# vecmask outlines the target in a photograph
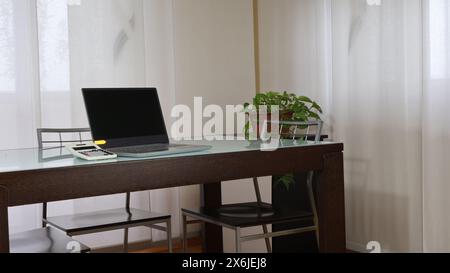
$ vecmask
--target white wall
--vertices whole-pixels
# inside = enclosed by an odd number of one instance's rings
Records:
[[[193,106],[193,96],[203,97],[204,105],[211,104],[217,104],[223,107],[228,104],[235,105],[251,101],[256,92],[255,87],[253,25],[253,8],[251,0],[174,0],[175,72],[175,103]],[[255,195],[250,181],[223,182],[223,202],[238,201],[249,201],[249,196]],[[197,207],[199,203],[199,186],[183,188],[180,202],[183,207]],[[234,238],[232,233],[224,231],[224,246],[226,252],[234,252]],[[244,246],[244,251],[257,251],[261,249],[256,244],[249,243]],[[214,168],[214,166],[205,166],[205,168]]]
[[[328,113],[331,109],[331,63],[330,38],[328,15],[328,0],[280,0],[276,1],[268,0],[259,0],[259,23],[261,82],[261,91],[286,91],[301,95],[306,95],[319,102],[326,112],[325,120],[327,125],[329,124]]]

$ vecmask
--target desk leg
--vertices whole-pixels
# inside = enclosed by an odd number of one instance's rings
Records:
[[[8,193],[7,189],[1,186],[0,187],[0,253],[9,253],[10,249],[9,243],[9,239],[8,208]]]
[[[325,253],[344,253],[346,249],[345,212],[344,185],[343,160],[343,153],[336,153],[334,154],[329,154],[324,156],[324,169],[320,172],[317,173],[316,197],[320,231],[319,229],[320,243],[320,252]]]
[[[223,253],[223,235],[221,226],[206,224],[203,231],[203,251],[207,253]],[[217,208],[222,205],[221,183],[213,183],[211,184],[201,185],[201,205],[206,207]]]

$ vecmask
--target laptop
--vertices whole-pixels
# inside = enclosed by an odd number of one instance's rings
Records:
[[[84,88],[82,92],[92,133],[93,138],[101,147],[122,157],[136,157],[138,158],[203,151],[211,148],[210,146],[202,145],[192,145],[170,144],[167,132],[157,90],[156,88]]]

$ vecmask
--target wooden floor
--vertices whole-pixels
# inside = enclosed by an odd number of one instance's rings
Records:
[[[188,240],[188,253],[202,253],[202,246],[201,239],[199,238],[193,238]],[[169,252],[167,246],[162,246],[160,247],[154,247],[147,249],[131,252],[134,253],[165,253]],[[177,242],[173,244],[173,249],[175,253],[182,253],[182,244],[181,242]]]

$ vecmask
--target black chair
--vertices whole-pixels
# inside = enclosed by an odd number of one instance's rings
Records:
[[[155,213],[143,210],[130,208],[131,193],[127,192],[125,196],[125,204],[124,208],[107,210],[88,213],[51,217],[47,217],[48,209],[47,203],[43,203],[43,227],[51,226],[65,232],[69,237],[115,230],[124,229],[124,238],[123,242],[124,252],[128,252],[128,234],[130,228],[142,226],[163,231],[167,233],[167,239],[168,249],[171,254],[172,250],[171,216],[166,214]],[[39,147],[42,152],[48,149],[61,148],[63,145],[71,143],[82,143],[91,142],[90,129],[37,129]],[[57,136],[49,140],[43,140],[46,135]],[[63,135],[67,135],[67,139],[63,139]]]
[[[183,226],[182,230],[183,242],[183,249],[186,253],[187,245],[187,224],[208,223],[235,230],[236,252],[241,253],[241,245],[243,242],[261,239],[265,239],[266,247],[268,252],[272,253],[270,238],[316,231],[317,244],[319,244],[319,226],[313,187],[314,172],[310,171],[307,176],[307,181],[308,195],[311,207],[311,211],[299,211],[286,209],[280,210],[274,209],[272,205],[262,202],[261,195],[259,187],[258,178],[253,178],[253,181],[257,202],[225,205],[215,209],[202,207],[198,209],[182,209],[182,218]],[[320,141],[323,123],[320,121],[312,122],[279,122],[280,134],[286,137],[287,132],[294,141],[307,142],[311,139],[316,143]],[[293,222],[297,222],[302,220],[313,222],[313,225],[287,230],[269,233],[267,225]],[[263,233],[254,235],[246,236],[241,236],[241,229],[255,226],[262,226]],[[315,133],[311,134],[311,127],[316,127]]]

